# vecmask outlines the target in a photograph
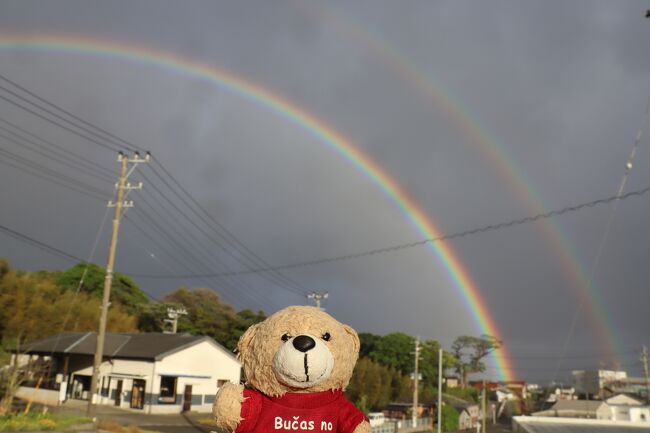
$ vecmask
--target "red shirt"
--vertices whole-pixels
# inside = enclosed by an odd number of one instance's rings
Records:
[[[255,390],[245,389],[241,412],[242,420],[234,433],[330,433],[353,433],[354,429],[363,421],[369,419],[350,402],[346,398],[340,390],[311,393],[287,393],[281,397],[268,397]]]

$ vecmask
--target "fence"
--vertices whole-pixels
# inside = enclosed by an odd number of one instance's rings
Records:
[[[418,418],[414,427],[412,421],[413,420],[401,420],[397,421],[389,420],[385,422],[380,426],[372,427],[372,433],[407,433],[424,431],[432,429],[432,419],[427,417],[422,418]]]

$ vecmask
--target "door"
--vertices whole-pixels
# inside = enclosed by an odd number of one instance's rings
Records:
[[[191,410],[192,393],[192,385],[185,385],[184,393],[183,408],[183,412],[186,412]]]
[[[145,384],[145,380],[139,379],[134,379],[133,382],[131,398],[130,407],[137,409],[143,409],[144,403]]]
[[[121,400],[123,388],[123,379],[122,381],[121,379],[117,381],[116,393],[115,398],[115,406],[120,406],[121,404]]]

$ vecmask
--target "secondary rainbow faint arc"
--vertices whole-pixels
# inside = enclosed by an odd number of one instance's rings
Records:
[[[456,126],[493,166],[498,174],[505,179],[507,185],[532,214],[547,212],[539,195],[498,140],[492,138],[485,127],[473,116],[434,78],[425,74],[397,50],[356,23],[351,23],[341,15],[332,13],[317,2],[295,2],[296,6],[308,9],[334,27],[348,40],[352,40],[368,51],[373,53],[406,81],[444,110],[449,118]],[[548,244],[565,273],[587,302],[590,321],[596,331],[594,337],[604,337],[597,340],[608,355],[615,359],[618,353],[624,352],[618,343],[621,339],[616,337],[610,315],[600,295],[590,280],[590,272],[578,255],[560,226],[551,220],[543,220],[538,223],[544,234],[543,238]]]
[[[97,56],[113,58],[170,70],[174,72],[213,82],[277,114],[301,128],[335,151],[365,175],[388,196],[420,233],[425,238],[436,238],[442,235],[433,222],[386,171],[356,145],[324,122],[292,102],[230,72],[167,52],[146,47],[122,44],[116,42],[76,36],[0,34],[0,49],[24,49]],[[476,284],[453,250],[443,242],[428,244],[457,286],[472,314],[474,320],[481,332],[499,337],[501,334],[480,293]],[[506,348],[500,348],[494,355],[500,377],[504,380],[514,380],[514,372]]]

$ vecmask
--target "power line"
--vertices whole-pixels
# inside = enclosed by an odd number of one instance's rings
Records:
[[[83,165],[77,164],[62,157],[54,151],[43,146],[43,150],[39,150],[41,147],[37,143],[28,141],[23,138],[18,136],[18,140],[1,133],[0,134],[0,138],[19,146],[32,152],[52,160],[71,169],[80,171],[91,177],[98,178],[105,180],[109,179],[107,176],[92,170]],[[4,128],[0,126],[0,131],[9,131]]]
[[[47,140],[3,118],[0,118],[0,122],[5,124],[25,135],[44,144],[42,145],[57,148],[61,153],[65,153],[69,157],[75,158],[82,163],[93,166],[96,169],[104,172],[109,176],[113,176],[114,172],[98,164],[93,161],[75,153],[75,152],[69,150],[64,147],[49,140]],[[35,145],[38,145],[21,135],[5,127],[0,127],[2,129],[12,134],[12,135],[20,137],[23,141],[31,142]]]
[[[254,267],[269,267],[268,263],[252,251],[205,210],[162,164],[157,162],[160,167],[181,191],[190,198],[190,199],[223,233],[218,230],[184,200],[183,196],[168,184],[165,179],[156,172],[155,173],[180,200],[197,216],[223,240],[232,247],[238,250],[245,259],[253,263],[252,267],[243,262],[241,258],[233,253],[228,249],[217,243],[221,249],[230,255],[242,265],[250,269]],[[0,88],[11,95],[55,117],[60,120],[96,137],[109,142],[113,145],[121,147],[125,146],[130,149],[144,149],[84,120],[59,106],[39,96],[1,74],[0,79],[6,82],[44,104],[65,114],[85,126],[80,126],[47,108],[26,98],[3,86]],[[0,98],[26,111],[94,143],[106,148],[107,146],[85,135],[73,130],[34,111],[8,98],[0,96]],[[283,287],[287,285],[299,290],[301,295],[307,290],[289,277],[280,273],[276,270],[271,270],[278,285]],[[279,285],[277,280],[284,281]],[[183,216],[191,221],[190,217]]]
[[[11,229],[3,225],[0,225],[0,231],[11,237],[29,244],[38,248],[42,250],[66,259],[78,262],[83,262],[83,259],[79,257],[37,240],[33,238]]]
[[[408,249],[434,243],[462,238],[482,233],[497,231],[546,219],[610,203],[619,200],[624,200],[634,197],[640,197],[650,192],[650,186],[642,189],[629,192],[620,196],[613,196],[582,203],[577,205],[565,207],[560,209],[518,219],[510,220],[505,222],[487,225],[476,228],[437,237],[360,252],[307,261],[286,264],[273,267],[242,270],[229,272],[198,275],[152,275],[134,274],[134,276],[165,279],[202,277],[211,276],[226,276],[241,275],[279,270],[298,268],[338,262]]]
[[[633,167],[634,160],[639,146],[647,118],[650,113],[650,97],[649,97],[642,115],[641,123],[639,127],[626,164],[624,173],[620,182],[618,190],[610,210],[609,215],[597,248],[592,260],[586,280],[587,285],[591,286],[595,277],[595,274],[608,241],[609,236],[618,208],[619,202],[618,198],[621,197],[624,190]],[[583,291],[568,330],[563,347],[563,354],[567,353],[569,343],[574,333],[580,313],[587,299],[587,292]],[[562,363],[562,359],[559,359],[557,365],[558,370]]]
[[[18,155],[0,148],[0,154],[6,153],[7,157],[28,167],[22,167],[6,161],[0,160],[0,162],[39,178],[58,185],[70,190],[87,195],[100,201],[104,201],[105,192],[93,188],[57,171]],[[168,239],[169,235],[168,231],[160,227],[158,232],[162,239]],[[196,263],[201,261],[189,251],[185,250],[186,254],[193,258]],[[252,287],[243,281],[239,282],[248,290],[253,290]],[[245,291],[241,291],[245,296],[254,301]],[[43,155],[51,159],[52,155]],[[56,151],[51,152],[58,156]],[[211,269],[207,265],[205,269]],[[212,286],[209,282],[206,286]],[[155,210],[150,204],[149,207]],[[34,135],[35,138],[41,138]],[[211,256],[210,253],[205,256]],[[274,303],[269,300],[270,304]],[[156,222],[151,219],[154,224]],[[225,286],[229,289],[229,285]],[[145,212],[141,210],[138,212]],[[159,216],[161,215],[156,211]],[[185,255],[180,256],[185,257]]]
[[[38,176],[38,174],[45,170],[49,172],[51,176],[58,176],[57,178],[66,182],[73,183],[74,181],[73,179],[68,177],[53,170],[50,170],[43,166],[31,161],[26,159],[22,159],[22,164],[31,164],[32,168],[35,164],[40,171],[37,173],[26,170],[22,170],[30,174]],[[44,152],[37,151],[37,153],[50,159],[58,160],[54,158],[61,154],[54,150],[50,149],[31,140],[28,140],[13,131],[0,126],[0,130],[4,130],[17,137],[22,140],[25,140],[35,145],[39,146],[43,146],[43,148],[54,155],[54,156],[42,153]],[[59,160],[57,161],[63,164],[76,169],[79,168],[84,168],[83,164],[76,166],[69,163],[65,160]],[[13,142],[17,144],[22,144],[9,137],[4,136],[0,133],[0,137],[4,138]],[[241,284],[245,286],[246,289],[252,290],[252,287],[242,281]],[[161,229],[159,233],[166,237],[167,231]],[[78,156],[73,152],[67,151],[68,155],[74,157]],[[176,220],[176,224],[171,225],[169,226],[173,228],[177,226],[182,227]],[[0,119],[2,121],[9,124],[14,127],[19,128],[15,125],[7,121]],[[149,204],[147,200],[143,198],[144,202],[147,203],[150,208],[154,210],[153,206]],[[33,134],[29,134],[38,140],[44,140]],[[162,195],[165,195],[153,184],[154,188]],[[49,145],[57,146],[55,143],[49,142],[45,143]],[[93,195],[93,197],[102,200],[98,195]],[[205,257],[213,256],[209,252]],[[156,211],[156,214],[161,218],[161,214]],[[9,164],[15,168],[22,169],[18,167]],[[192,254],[188,252],[190,251],[185,250],[187,254]],[[112,182],[112,179],[108,178],[108,181]],[[10,155],[21,158],[14,154]],[[75,189],[75,191],[82,192],[85,192]],[[23,130],[23,134],[28,132]],[[95,164],[97,167],[102,168],[102,167]],[[185,238],[181,236],[181,240]],[[193,260],[198,261],[196,258]],[[66,159],[67,157],[61,157]],[[62,186],[66,186],[61,184],[60,184]]]
[[[23,105],[4,96],[0,95],[0,99],[1,99],[37,117],[50,123],[71,133],[87,140],[98,145],[99,146],[112,152],[119,150],[99,141],[89,137],[71,128],[49,118]],[[33,105],[36,105],[28,100],[28,102]],[[67,123],[71,123],[68,120]]]
[[[73,186],[67,185],[64,183],[55,179],[46,177],[46,176],[40,173],[18,165],[0,159],[0,164],[6,165],[29,174],[52,183],[53,183],[62,187],[101,201],[105,199],[101,196],[83,189],[79,189]]]
[[[204,257],[210,257],[217,262],[220,267],[228,269],[226,264],[217,256],[210,251],[202,244],[201,240],[190,231],[180,224],[178,222],[176,218],[169,214],[159,212],[150,202],[144,201],[148,208],[155,213],[158,218],[166,223],[170,230],[162,231],[162,236],[172,239],[171,235],[175,234],[180,241],[172,241],[177,245],[177,248],[181,248],[187,251],[181,244],[183,242],[195,248],[199,247],[202,249]],[[249,284],[242,278],[238,278],[234,281],[244,289],[249,291],[256,290],[253,286]],[[192,261],[195,263],[202,263],[200,259],[196,258]],[[264,291],[261,291],[260,296],[266,297]],[[155,224],[152,217],[148,216],[146,217]],[[225,286],[229,287],[229,283],[224,282]],[[207,269],[211,269],[211,266],[205,265]],[[168,218],[172,218],[172,222],[168,222]],[[139,207],[137,212],[143,212]]]

